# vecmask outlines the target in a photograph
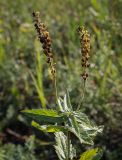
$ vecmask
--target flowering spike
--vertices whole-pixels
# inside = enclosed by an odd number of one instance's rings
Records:
[[[41,22],[40,17],[40,13],[38,12],[33,12],[32,16],[33,14],[33,17],[34,25],[38,35],[38,38],[39,40],[42,45],[43,51],[47,58],[47,63],[49,64],[53,80],[54,79],[55,79],[56,74],[56,70],[55,66],[54,59],[52,52],[51,43],[52,40],[51,40],[49,32],[47,30],[46,26]]]
[[[82,56],[81,61],[81,65],[83,69],[83,73],[81,75],[85,82],[86,78],[87,80],[88,74],[86,71],[89,66],[90,68],[90,63],[88,62],[90,55],[90,35],[86,29],[83,28],[85,27],[78,27],[78,33],[80,38],[81,50],[81,54]]]

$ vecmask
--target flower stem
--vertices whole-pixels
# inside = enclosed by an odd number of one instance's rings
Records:
[[[80,110],[81,105],[84,99],[86,90],[85,83],[87,81],[83,80],[83,86],[81,94],[81,100],[80,100],[78,105],[77,110]]]

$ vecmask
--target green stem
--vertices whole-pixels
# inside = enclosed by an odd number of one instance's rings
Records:
[[[77,110],[79,110],[84,99],[86,90],[85,83],[86,81],[84,79],[83,84],[83,88],[81,94],[81,100],[80,100],[78,105]]]
[[[57,85],[57,81],[55,77],[54,81],[55,93],[56,103],[58,99],[58,98]]]
[[[58,105],[58,97],[57,84],[57,80],[55,76],[54,83],[55,95],[55,99],[58,107],[58,111],[60,111],[60,107]]]

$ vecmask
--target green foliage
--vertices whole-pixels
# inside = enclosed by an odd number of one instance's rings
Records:
[[[60,115],[56,110],[42,109],[34,109],[21,111],[26,115],[29,116],[33,120],[37,121],[35,122],[32,122],[32,125],[39,129],[44,131],[51,132],[50,130],[52,130],[52,132],[56,132],[56,130],[58,131],[63,130],[63,126],[60,127],[47,125],[41,126],[38,123],[40,123],[44,122],[53,123],[51,122],[58,124],[63,122],[65,123],[64,130],[70,131],[71,132],[75,134],[82,144],[83,143],[89,144],[93,145],[93,139],[97,134],[102,132],[102,126],[98,127],[93,124],[84,113],[81,112],[81,110],[77,111],[73,111],[72,108],[73,108],[70,103],[69,93],[64,96],[64,100],[60,99],[58,99],[58,101],[60,108]],[[71,105],[68,105],[69,104]]]
[[[58,100],[59,110],[60,108],[60,113],[59,113],[55,110],[43,109],[39,109],[23,110],[22,112],[28,116],[31,117],[32,120],[36,120],[34,121],[32,121],[32,126],[33,126],[40,130],[44,132],[54,132],[56,137],[56,147],[55,145],[56,152],[60,160],[63,159],[67,159],[67,160],[71,159],[72,160],[74,156],[75,158],[74,150],[72,147],[71,140],[67,139],[69,138],[65,136],[63,132],[67,132],[69,135],[69,131],[70,132],[74,133],[76,137],[80,140],[80,143],[88,144],[93,145],[93,139],[97,134],[102,132],[102,127],[98,127],[93,124],[84,113],[81,112],[81,110],[75,111],[73,111],[73,108],[70,102],[70,99],[68,91],[67,93],[64,97],[64,99],[59,98]],[[47,125],[41,125],[43,122],[53,123],[56,125],[45,124]],[[60,125],[57,126],[57,122],[59,125],[59,122],[64,122],[64,126]]]
[[[5,150],[3,149],[1,145],[0,146],[0,160],[4,160],[6,156],[5,154]]]
[[[36,59],[36,64],[35,62],[36,66],[36,73],[37,77],[36,79],[31,71],[31,76],[33,80],[35,86],[39,96],[39,98],[41,102],[43,108],[47,107],[46,106],[46,100],[44,95],[43,86],[43,80],[42,65],[42,60],[40,54],[40,48],[39,50],[40,47],[38,42],[36,40],[35,43],[36,57],[35,55]]]
[[[12,128],[20,133],[24,131],[17,128],[23,128],[23,126],[28,125],[25,117],[18,112],[28,106],[31,108],[40,108],[40,101],[43,106],[45,103],[44,97],[49,103],[48,107],[55,106],[53,98],[52,86],[48,77],[48,73],[42,59],[38,59],[41,61],[38,73],[35,69],[38,63],[35,63],[38,54],[39,48],[38,44],[36,44],[34,28],[32,23],[31,12],[38,9],[41,13],[41,19],[45,22],[49,29],[53,40],[53,50],[55,54],[58,71],[58,79],[59,95],[63,96],[65,92],[64,88],[72,89],[71,96],[71,100],[75,111],[76,105],[80,98],[80,93],[81,89],[80,85],[81,81],[79,77],[81,72],[80,59],[79,61],[80,52],[78,48],[78,39],[75,32],[78,25],[86,25],[91,34],[91,64],[88,83],[87,81],[87,91],[85,96],[85,100],[82,106],[82,112],[84,112],[98,124],[106,126],[105,127],[103,134],[95,143],[105,148],[104,160],[118,160],[122,159],[122,135],[121,137],[122,129],[121,125],[122,117],[122,106],[121,108],[122,100],[122,53],[121,55],[122,48],[122,34],[121,30],[122,18],[121,10],[122,6],[122,0],[113,0],[109,1],[105,0],[100,1],[94,0],[68,0],[63,1],[61,0],[54,0],[50,1],[46,0],[30,0],[28,4],[27,0],[14,1],[6,0],[0,2],[0,132],[4,134],[4,133],[8,127]],[[46,156],[50,158],[54,151],[41,147],[41,151],[45,153],[45,156],[39,159],[45,159]],[[26,66],[30,70],[34,77],[33,82]],[[8,144],[10,140],[12,144],[13,142],[8,134],[6,141]],[[43,133],[41,138],[45,140],[46,133]],[[39,83],[36,87],[38,77],[40,77]],[[80,150],[78,143],[76,147]],[[51,134],[49,138],[53,138]],[[26,126],[27,132],[28,134],[28,129]]]
[[[98,127],[94,125],[91,123],[86,115],[82,113],[79,113],[82,111],[77,111],[79,112],[73,112],[73,115],[72,113],[70,120],[69,118],[70,124],[70,131],[74,133],[80,141],[82,143],[89,144],[93,145],[93,141],[94,137],[98,134],[96,133],[101,133],[103,129],[102,128],[104,127],[99,126],[101,127]]]
[[[67,142],[68,140],[66,135],[62,132],[59,132],[55,133],[55,135],[56,145],[54,146],[59,159],[62,160],[68,160],[68,151],[69,148],[67,146]],[[72,160],[73,160],[74,157],[76,157],[76,150],[72,145],[70,140],[70,151],[69,155],[70,157],[69,158]]]
[[[61,123],[65,121],[65,116],[63,114],[59,114],[56,110],[50,109],[32,109],[30,110],[29,109],[21,111],[26,115],[30,117],[32,119],[36,121],[41,123],[41,122],[56,123]]]
[[[54,125],[41,125],[38,123],[34,121],[32,121],[31,125],[39,130],[43,131],[44,132],[49,132],[53,133],[62,131],[63,132],[67,131],[68,129],[66,127]]]
[[[96,149],[93,149],[86,151],[80,156],[80,160],[100,160],[102,155],[102,151],[98,148],[94,148]]]
[[[60,108],[64,113],[67,117],[68,121],[66,122],[65,122],[67,127],[68,125],[69,131],[70,131],[75,134],[82,144],[83,143],[89,144],[93,145],[93,138],[98,134],[96,133],[100,133],[102,132],[102,128],[101,126],[99,127],[95,126],[89,119],[81,110],[75,111],[73,111],[73,107],[71,105],[70,100],[68,92],[64,97],[64,100],[60,99],[62,98],[58,99],[58,100]]]
[[[34,136],[30,136],[26,142],[24,147],[23,147],[20,145],[16,145],[9,143],[4,145],[0,145],[0,160],[31,160],[29,159],[33,160],[36,160],[40,157],[36,156],[35,151],[35,138]]]

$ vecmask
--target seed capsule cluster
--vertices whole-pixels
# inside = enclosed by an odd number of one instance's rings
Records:
[[[88,63],[90,56],[90,35],[87,30],[84,29],[84,27],[79,27],[78,30],[79,38],[80,36],[81,51],[82,58],[81,59],[81,65],[83,69],[83,73],[81,75],[84,80],[84,82],[87,78],[88,77],[87,68],[91,67],[90,66],[89,61]]]
[[[54,79],[56,75],[56,71],[55,67],[54,58],[52,53],[51,42],[53,40],[51,40],[49,32],[48,32],[46,27],[40,20],[40,13],[38,12],[33,12],[33,17],[34,25],[38,35],[38,38],[40,42],[42,45],[43,51],[47,58],[47,62],[49,65],[51,70],[52,78]]]

